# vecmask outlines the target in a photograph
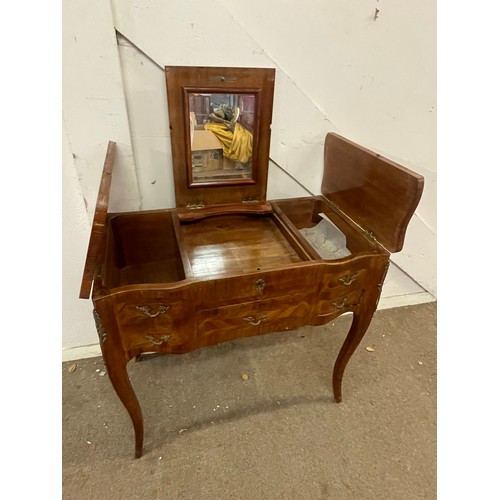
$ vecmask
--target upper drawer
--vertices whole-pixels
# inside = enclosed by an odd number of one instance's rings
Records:
[[[316,288],[319,267],[316,263],[295,268],[282,269],[278,271],[273,271],[258,273],[235,277],[222,278],[201,282],[197,285],[198,291],[198,302],[202,308],[210,308],[218,306],[235,304],[241,302],[260,300],[276,297],[289,296],[310,292],[312,288]]]
[[[167,330],[188,331],[189,318],[193,316],[193,302],[189,290],[184,288],[168,290],[149,290],[133,291],[118,295],[115,302],[115,314],[122,333],[140,332],[153,333],[162,333]]]
[[[343,289],[347,292],[352,289],[357,289],[364,288],[363,284],[367,282],[368,270],[366,269],[360,269],[352,268],[344,269],[326,268],[320,283],[320,290],[325,291],[331,290],[335,288]]]
[[[335,289],[335,293],[343,295],[350,292],[350,291],[375,287],[379,285],[383,279],[387,263],[387,257],[383,255],[360,255],[358,256],[353,256],[346,261],[334,263],[324,263],[321,274],[319,291],[331,291]]]

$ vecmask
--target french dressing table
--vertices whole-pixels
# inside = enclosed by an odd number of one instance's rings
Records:
[[[131,417],[135,433],[135,458],[143,453],[143,420],[141,408],[126,371],[128,362],[146,352],[178,354],[244,337],[295,329],[307,325],[322,325],[347,312],[353,313],[351,326],[334,364],[332,382],[335,402],[342,401],[342,378],[346,365],[363,337],[377,307],[391,252],[401,251],[408,223],[420,200],[424,182],[423,177],[332,132],[325,138],[322,195],[269,201],[266,197],[275,70],[269,69],[194,67],[165,67],[177,208],[109,214],[108,204],[116,144],[109,141],[103,169],[79,297],[92,297],[95,321],[105,365],[113,387]]]

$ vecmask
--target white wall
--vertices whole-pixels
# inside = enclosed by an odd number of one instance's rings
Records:
[[[394,0],[317,0],[312,2],[255,0],[251,3],[222,0],[172,0],[164,3],[150,0],[88,1],[84,4],[63,0],[63,114],[70,154],[64,154],[63,168],[76,171],[76,178],[63,177],[64,187],[73,199],[69,206],[87,205],[87,218],[91,221],[107,140],[117,140],[119,153],[112,193],[112,210],[160,208],[174,206],[174,197],[164,73],[164,64],[275,67],[277,72],[270,156],[288,175],[271,163],[268,192],[269,199],[308,194],[300,185],[317,194],[320,190],[324,136],[329,131],[335,131],[423,174],[427,178],[423,198],[410,224],[404,250],[391,258],[410,278],[393,266],[382,297],[403,296],[424,289],[436,296],[436,118],[436,7],[433,1],[401,2]],[[68,287],[64,305],[63,346],[69,347],[96,342],[91,315],[73,328],[84,306]],[[89,224],[83,225],[76,212],[69,210],[63,239],[75,241],[75,247],[88,240]],[[85,256],[73,249],[63,254],[66,267],[81,270]],[[115,29],[125,37],[115,38]],[[380,10],[374,21],[375,8]]]
[[[91,301],[77,300],[83,270],[82,265],[85,261],[90,225],[76,168],[73,159],[67,133],[63,126],[63,166],[62,179],[63,183],[62,204],[63,214],[62,221],[63,243],[62,282],[63,339],[63,346],[70,346],[91,344],[95,342],[95,333],[92,327],[92,306]]]

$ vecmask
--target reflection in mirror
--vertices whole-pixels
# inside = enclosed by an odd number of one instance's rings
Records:
[[[189,107],[192,172],[191,178],[193,183],[200,183],[252,179],[253,132],[254,128],[255,102],[255,94],[199,93],[189,93]]]

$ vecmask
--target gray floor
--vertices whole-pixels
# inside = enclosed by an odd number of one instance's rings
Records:
[[[133,459],[133,433],[130,420],[114,392],[106,374],[102,377],[97,370],[105,371],[101,358],[81,360],[72,374],[67,371],[72,362],[63,364],[63,499],[394,499],[403,500],[436,498],[436,303],[378,311],[363,341],[346,369],[343,387],[344,403],[333,404],[330,379],[334,358],[349,327],[350,316],[339,317],[334,324],[241,340],[179,356],[153,356],[138,363],[129,363],[129,374],[143,409],[145,424],[145,454],[140,460]]]

